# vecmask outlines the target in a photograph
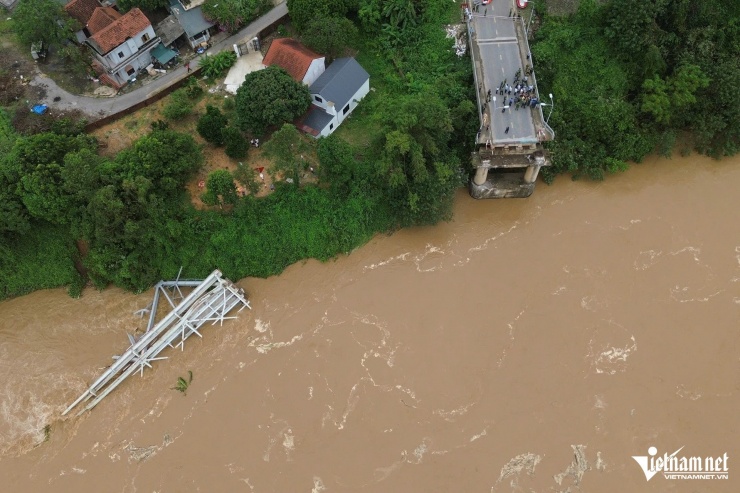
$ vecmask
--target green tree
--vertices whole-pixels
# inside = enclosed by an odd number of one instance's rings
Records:
[[[211,105],[206,105],[206,113],[199,118],[196,127],[199,134],[208,142],[217,146],[222,146],[224,143],[224,134],[223,132],[228,122],[226,118],[219,109]]]
[[[42,133],[17,140],[9,158],[12,164],[17,182],[17,192],[31,216],[57,224],[64,224],[70,220],[67,214],[70,203],[70,196],[64,191],[62,173],[66,154],[84,149],[92,150],[97,148],[95,139],[87,136],[72,136],[49,133]]]
[[[288,0],[287,5],[293,26],[300,32],[304,31],[311,21],[321,18],[338,17],[343,17],[347,12],[347,6],[344,0]]]
[[[296,188],[299,184],[300,174],[301,170],[305,165],[304,155],[311,149],[294,125],[286,123],[278,131],[274,133],[269,141],[264,144],[264,151],[268,157],[273,158],[273,163],[269,170],[273,177],[280,173],[287,178],[291,178]]]
[[[194,104],[185,88],[182,88],[175,91],[170,95],[168,103],[163,108],[162,113],[165,118],[169,120],[179,120],[191,114]]]
[[[695,94],[698,89],[705,88],[709,85],[709,80],[698,65],[685,64],[680,67],[666,82],[657,76],[644,82],[643,87],[644,92],[642,100],[641,110],[652,115],[656,122],[665,125],[670,124],[675,115],[692,107],[697,101]]]
[[[259,71],[252,72],[245,77],[245,82],[237,89],[236,102],[236,122],[242,130],[246,130],[258,135],[263,133],[268,126],[275,125],[290,121],[306,112],[310,105],[310,95],[307,86],[294,80],[286,71],[279,67],[271,66]]]
[[[119,10],[123,12],[127,12],[133,8],[138,8],[149,11],[153,11],[159,9],[166,9],[169,5],[169,0],[118,0],[116,4]]]
[[[199,65],[204,76],[211,78],[219,77],[236,63],[237,57],[234,51],[229,50],[227,51],[222,51],[214,55],[204,55],[201,59]]]
[[[240,159],[247,156],[249,145],[243,134],[238,129],[229,126],[222,129],[222,135],[225,145],[225,152],[227,156],[236,159]]]
[[[317,153],[319,161],[319,179],[322,184],[327,184],[336,196],[346,197],[352,189],[354,184],[359,178],[359,165],[353,154],[351,147],[347,142],[336,136],[336,134],[332,134],[328,137],[319,139]]]
[[[80,28],[79,23],[68,15],[59,3],[53,0],[21,0],[13,12],[13,28],[22,43],[29,45],[42,40],[48,46],[62,46],[67,39],[73,39],[75,31]]]
[[[357,38],[358,32],[357,28],[349,19],[341,17],[319,17],[310,21],[307,25],[302,36],[302,40],[308,47],[333,59],[337,57],[345,47],[351,46]]]
[[[203,14],[206,18],[216,22],[230,31],[234,32],[244,25],[255,19],[263,13],[272,8],[272,4],[271,0],[206,0],[202,7]]]
[[[212,205],[235,204],[237,200],[236,188],[232,174],[227,170],[217,170],[212,172],[208,176],[206,186],[206,191],[203,195],[203,201],[207,204]]]
[[[456,176],[458,165],[449,148],[453,128],[449,110],[441,99],[431,92],[386,101],[397,111],[387,111],[385,128],[389,129],[380,141],[380,157],[376,163],[376,173],[385,186],[401,225],[430,224],[450,217],[453,193],[458,182]]]

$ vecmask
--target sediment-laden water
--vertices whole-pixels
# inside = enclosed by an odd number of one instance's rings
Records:
[[[150,302],[150,294],[137,296],[114,289],[85,292],[81,300],[71,300],[63,290],[42,291],[0,304],[0,475],[3,491],[24,492],[494,492],[648,492],[739,491],[740,477],[738,414],[740,399],[740,158],[717,162],[694,156],[669,160],[652,159],[602,183],[572,182],[564,177],[525,200],[475,201],[460,191],[453,222],[379,237],[350,255],[325,264],[314,261],[292,266],[279,278],[241,280],[254,309],[223,325],[203,329],[204,339],[190,338],[184,352],[173,351],[152,370],[132,379],[81,418],[60,418],[61,411],[127,346],[126,334],[144,326],[132,313]],[[648,481],[632,456],[647,456],[649,447],[688,456],[729,456],[729,480],[670,480],[659,475]],[[195,376],[186,396],[170,388],[190,369]]]

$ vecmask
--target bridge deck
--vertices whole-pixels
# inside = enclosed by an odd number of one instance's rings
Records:
[[[552,138],[551,132],[542,119],[541,106],[534,109],[527,107],[518,109],[508,104],[510,96],[496,95],[496,91],[505,79],[512,86],[517,70],[521,70],[523,78],[527,64],[532,62],[526,59],[528,47],[521,18],[509,17],[512,2],[497,1],[485,6],[479,6],[477,12],[473,10],[467,18],[468,31],[476,82],[478,89],[478,107],[481,124],[481,130],[477,138],[477,145],[510,145],[535,143]],[[538,94],[534,75],[529,77],[528,84],[535,86],[535,94]],[[488,102],[487,94],[490,89],[492,97]]]

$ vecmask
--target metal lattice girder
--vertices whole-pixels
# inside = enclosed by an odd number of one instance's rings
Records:
[[[71,405],[63,412],[66,414],[79,403],[94,398],[79,414],[92,408],[129,376],[138,370],[142,376],[144,367],[152,368],[151,362],[168,358],[157,355],[179,338],[179,344],[184,348],[184,340],[194,333],[202,337],[198,329],[205,323],[210,321],[214,324],[233,317],[225,316],[235,307],[241,304],[240,312],[245,306],[251,309],[242,289],[235,286],[231,281],[221,278],[221,272],[216,270],[203,281],[163,281],[157,284],[154,300],[151,305],[150,322],[147,332],[138,339],[129,336],[131,346],[120,356],[114,357],[115,362]],[[164,316],[155,326],[151,326],[157,308],[160,290],[175,308]],[[175,288],[182,295],[179,286],[191,286],[195,288],[175,307],[172,299],[166,292],[165,288]]]

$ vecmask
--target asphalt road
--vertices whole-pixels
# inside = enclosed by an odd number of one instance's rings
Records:
[[[476,47],[475,52],[482,62],[481,69],[478,73],[478,81],[482,82],[481,101],[485,102],[488,88],[497,100],[486,103],[490,131],[488,137],[484,128],[482,132],[481,142],[489,138],[493,144],[500,144],[537,141],[535,128],[531,110],[527,108],[516,110],[512,107],[504,109],[508,102],[509,96],[496,96],[495,91],[505,79],[512,85],[517,70],[522,69],[522,75],[525,69],[522,63],[513,20],[509,15],[513,3],[509,0],[494,0],[490,5],[480,7],[479,12],[472,12],[471,26],[476,35],[475,39]]]

